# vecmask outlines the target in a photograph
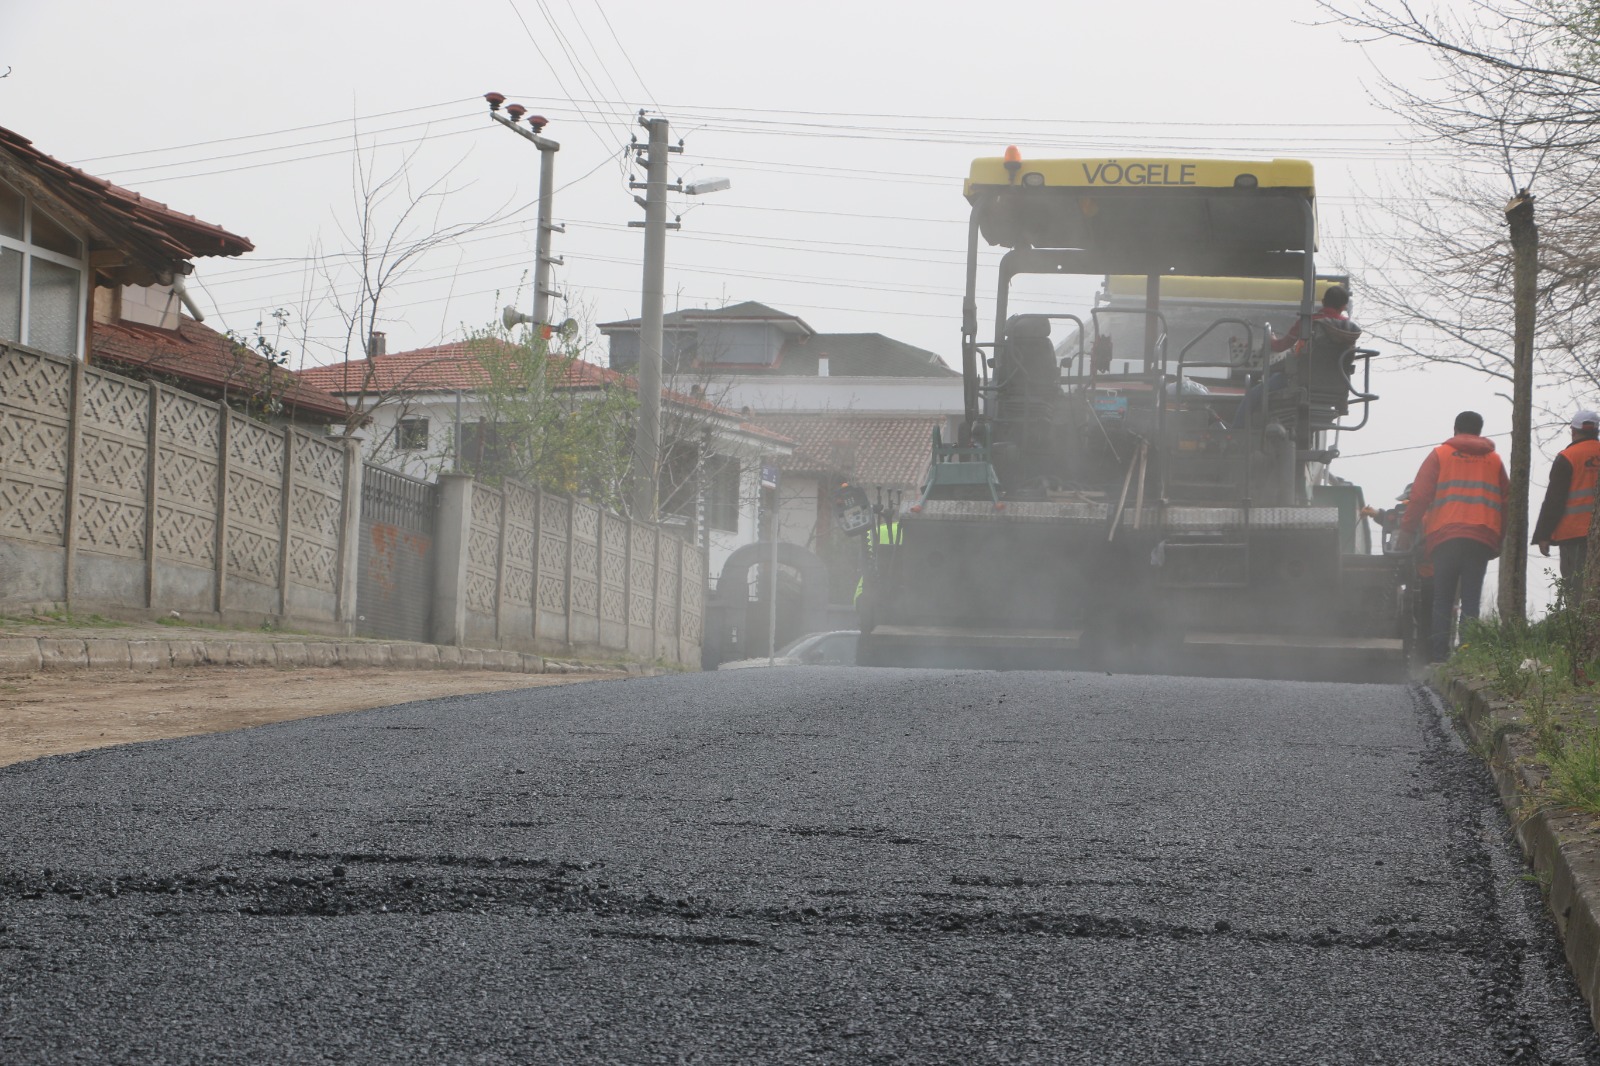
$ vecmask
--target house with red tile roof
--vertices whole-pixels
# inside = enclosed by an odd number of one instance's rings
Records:
[[[756,423],[797,442],[793,451],[778,460],[781,475],[778,506],[780,538],[809,548],[829,564],[834,598],[846,602],[855,585],[859,551],[857,542],[832,535],[831,490],[845,479],[867,487],[912,492],[920,487],[931,454],[932,430],[963,410],[962,377],[936,354],[878,333],[822,333],[798,316],[752,300],[723,307],[677,311],[663,316],[663,367],[666,380],[694,380],[724,406],[741,410]],[[633,319],[604,323],[597,328],[608,338],[612,368],[629,370],[638,364],[640,321]]]
[[[301,380],[290,370],[244,343],[183,315],[173,313],[165,326],[123,318],[96,320],[92,337],[91,363],[135,379],[160,381],[233,407],[266,422],[336,427],[344,424],[351,410],[342,400]]]
[[[496,388],[489,364],[494,354],[516,350],[509,342],[490,339],[462,341],[397,353],[384,352],[382,334],[374,334],[369,358],[304,369],[296,374],[303,385],[332,394],[367,416],[362,432],[367,461],[429,481],[444,472],[469,471],[495,437],[486,393]],[[692,389],[664,391],[662,425],[667,454],[662,507],[664,524],[695,524],[714,574],[731,551],[756,539],[759,470],[764,457],[789,455],[794,445],[787,437],[713,401]],[[616,388],[636,393],[637,383],[630,375],[580,359],[551,354],[545,364],[546,382],[557,389],[586,394]]]
[[[182,286],[198,257],[243,255],[254,248],[248,239],[61,162],[11,130],[0,128],[0,340],[102,365],[127,376],[154,379],[232,405],[269,420],[325,423],[343,418],[345,406],[333,397],[303,385],[271,360],[204,325]]]

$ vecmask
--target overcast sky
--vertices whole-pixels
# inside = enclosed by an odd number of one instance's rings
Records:
[[[1317,165],[1324,265],[1354,272],[1358,321],[1363,254],[1351,216],[1377,211],[1370,197],[1409,162],[1404,126],[1368,98],[1374,63],[1405,79],[1426,77],[1426,58],[1393,48],[1363,51],[1320,22],[1312,0],[1022,0],[1006,4],[816,0],[803,4],[721,0],[548,0],[171,1],[152,9],[103,0],[0,0],[0,123],[58,157],[252,239],[257,251],[239,260],[201,260],[196,296],[214,326],[243,330],[281,307],[309,337],[308,363],[344,358],[341,329],[310,258],[348,251],[354,226],[353,148],[380,178],[404,168],[417,188],[439,180],[452,191],[404,235],[421,236],[435,225],[501,219],[415,264],[382,312],[391,351],[437,343],[488,323],[520,290],[527,306],[538,152],[488,119],[480,94],[496,89],[551,119],[546,135],[559,140],[556,255],[570,315],[588,323],[638,315],[640,239],[624,153],[639,107],[666,115],[686,144],[675,174],[732,178],[732,190],[680,204],[684,228],[668,238],[667,309],[756,300],[799,315],[820,332],[877,331],[932,350],[957,365],[965,206],[959,187],[971,158],[1017,144],[1025,155],[1181,155],[1309,158]],[[1371,429],[1345,439],[1339,469],[1381,503],[1393,498],[1463,406],[1483,410],[1492,433],[1508,428],[1510,407],[1486,383],[1457,371],[1386,372]],[[1082,310],[1092,284],[1035,295],[1066,310]],[[380,230],[391,227],[398,198],[379,208]]]

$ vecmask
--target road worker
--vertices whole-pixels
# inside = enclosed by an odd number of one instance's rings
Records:
[[[1350,291],[1341,285],[1330,285],[1324,293],[1321,306],[1311,317],[1312,322],[1327,321],[1346,327],[1351,326],[1348,310],[1350,299]],[[1241,426],[1245,424],[1249,412],[1260,405],[1262,396],[1267,391],[1280,391],[1288,385],[1288,377],[1283,369],[1273,369],[1267,379],[1252,386],[1242,398],[1235,413],[1232,425]],[[1268,345],[1272,353],[1284,353],[1293,348],[1299,352],[1301,343],[1301,321],[1297,318],[1290,330],[1282,338],[1272,332],[1269,324]]]
[[[1600,476],[1600,413],[1590,410],[1579,410],[1570,422],[1571,443],[1553,460],[1547,491],[1533,531],[1532,542],[1538,546],[1542,556],[1549,557],[1552,543],[1559,549],[1560,576],[1563,582],[1581,581],[1586,554],[1587,538]]]
[[[872,550],[895,546],[898,542],[899,532],[898,521],[879,522],[874,531],[874,539],[871,543]],[[852,603],[859,608],[862,596],[865,590],[865,573],[858,580]]]
[[[1424,564],[1433,566],[1433,580],[1429,661],[1444,661],[1451,651],[1454,608],[1459,595],[1462,619],[1479,617],[1482,586],[1488,562],[1500,554],[1509,481],[1493,441],[1482,436],[1483,416],[1468,410],[1456,416],[1453,436],[1432,450],[1419,468],[1401,525],[1400,548],[1409,550],[1421,532]]]

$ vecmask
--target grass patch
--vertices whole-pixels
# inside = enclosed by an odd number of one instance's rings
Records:
[[[1600,815],[1600,731],[1591,726],[1579,736],[1573,737],[1550,758],[1548,788],[1550,800],[1557,805],[1578,810],[1593,815]]]
[[[1560,597],[1545,618],[1526,624],[1501,624],[1497,619],[1467,620],[1462,629],[1462,644],[1444,668],[1446,675],[1483,680],[1498,695],[1512,702],[1522,714],[1522,722],[1496,726],[1495,743],[1514,732],[1525,733],[1531,742],[1533,762],[1547,770],[1541,805],[1557,806],[1600,816],[1600,718],[1597,714],[1597,697],[1590,678],[1600,677],[1600,662],[1585,661],[1585,620],[1576,606]]]

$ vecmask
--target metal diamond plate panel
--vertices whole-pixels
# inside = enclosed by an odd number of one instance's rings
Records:
[[[921,514],[910,516],[911,521],[918,519],[973,521],[1018,522],[1048,522],[1081,525],[1107,522],[1108,508],[1104,503],[1074,502],[1008,502],[1001,511],[988,501],[930,501],[924,505]]]
[[[1168,507],[1162,517],[1162,528],[1168,532],[1243,529],[1312,530],[1338,527],[1338,509],[1326,507],[1284,507],[1254,508],[1249,511],[1247,519],[1243,508]]]

